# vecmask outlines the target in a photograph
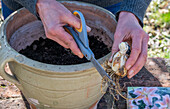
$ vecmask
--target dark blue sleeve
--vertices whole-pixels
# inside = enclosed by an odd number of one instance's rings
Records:
[[[22,7],[24,7],[29,10],[32,14],[37,15],[36,8],[36,6],[37,0],[3,0],[3,1],[8,7],[9,8],[14,11]]]
[[[135,16],[136,14],[136,16],[140,21],[141,26],[143,26],[143,20],[146,10],[149,5],[151,1],[152,0],[123,0],[121,3],[120,9],[116,12],[116,16],[118,20],[119,13],[122,11],[127,11],[133,13]]]
[[[35,15],[37,15],[36,8],[36,6],[37,0],[13,0],[15,1],[27,9],[32,13]]]

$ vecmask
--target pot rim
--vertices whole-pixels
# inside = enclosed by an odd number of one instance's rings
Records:
[[[73,72],[87,70],[94,68],[93,64],[90,62],[83,63],[79,64],[71,65],[56,65],[48,64],[36,61],[29,58],[19,53],[10,46],[7,40],[7,37],[3,37],[6,36],[6,32],[7,22],[8,22],[14,18],[12,17],[16,15],[15,14],[20,12],[20,11],[24,9],[25,8],[22,8],[14,12],[4,20],[3,24],[1,26],[1,31],[0,42],[4,44],[0,44],[1,45],[1,49],[7,49],[4,51],[9,52],[8,54],[14,58],[14,61],[18,63],[26,66],[30,68],[33,68],[38,70],[52,72],[56,73],[56,72],[60,73],[67,72]],[[105,13],[107,13],[116,23],[115,17],[111,12],[101,7],[91,4],[82,2],[72,1],[60,1],[62,4],[67,3],[71,4],[75,4],[79,6],[84,6],[93,7],[98,10],[103,11]],[[97,61],[101,64],[110,56],[111,56],[111,53],[109,53],[103,57],[98,59]]]

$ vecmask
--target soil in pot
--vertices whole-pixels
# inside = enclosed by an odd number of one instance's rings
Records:
[[[59,43],[54,42],[53,40],[40,38],[39,40],[35,40],[31,45],[26,47],[26,48],[19,51],[19,52],[27,57],[37,61],[49,64],[58,65],[67,65],[78,64],[88,62],[88,61],[85,57],[82,59],[81,59],[77,56],[72,53],[70,49],[66,49],[58,44]],[[108,54],[110,51],[108,47],[102,41],[98,40],[98,37],[94,37],[92,36],[90,37],[89,38],[89,45],[94,54],[96,59],[98,59]]]

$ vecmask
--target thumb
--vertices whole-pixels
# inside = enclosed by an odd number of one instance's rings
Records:
[[[109,62],[112,62],[113,56],[119,49],[119,44],[122,42],[123,38],[122,40],[121,35],[115,32],[114,38],[114,42],[112,48],[112,54],[109,60]]]

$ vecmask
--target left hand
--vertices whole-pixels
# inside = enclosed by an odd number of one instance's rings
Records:
[[[124,41],[128,42],[131,46],[131,52],[130,56],[127,61],[125,65],[125,67],[128,71],[127,76],[129,78],[131,78],[139,72],[146,62],[147,58],[147,54],[148,44],[149,37],[147,33],[143,30],[138,21],[137,17],[133,14],[129,12],[121,11],[123,12],[120,12],[118,21],[116,31],[114,35],[114,42],[112,48],[112,55],[109,61],[111,62],[114,54],[115,53],[119,50],[118,47],[120,43]]]

